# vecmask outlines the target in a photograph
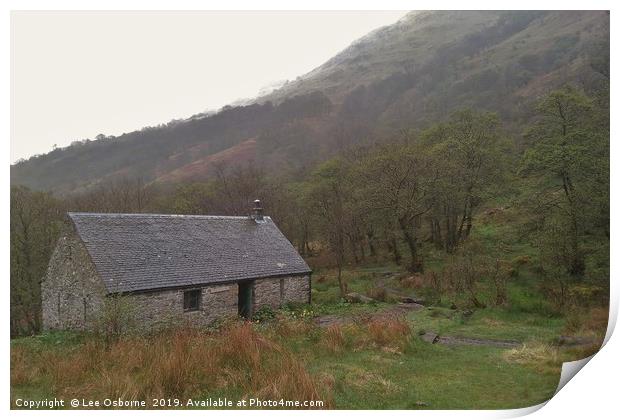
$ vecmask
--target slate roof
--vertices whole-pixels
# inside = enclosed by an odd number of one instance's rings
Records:
[[[309,267],[269,217],[265,216],[261,223],[248,217],[133,214],[67,213],[84,243],[109,293],[143,291],[166,288],[174,288],[283,275],[310,273]]]

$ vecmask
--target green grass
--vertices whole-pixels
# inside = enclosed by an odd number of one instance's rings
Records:
[[[334,384],[333,392],[335,407],[350,409],[469,409],[520,408],[540,403],[550,398],[558,384],[561,365],[559,360],[549,368],[542,370],[538,366],[511,362],[505,356],[509,350],[480,346],[460,346],[450,347],[423,342],[418,335],[422,328],[435,328],[441,332],[490,338],[547,339],[558,332],[559,324],[547,324],[531,331],[521,328],[515,320],[508,319],[504,325],[489,326],[486,321],[491,319],[492,313],[482,314],[469,325],[447,317],[437,317],[430,315],[433,310],[411,313],[408,319],[414,330],[408,347],[401,353],[370,347],[360,349],[355,347],[348,348],[337,354],[331,354],[320,348],[321,333],[310,334],[306,336],[282,339],[282,343],[296,352],[310,372],[320,377],[330,377]],[[446,315],[451,311],[442,308]]]
[[[34,351],[39,351],[54,347],[58,349],[65,349],[69,350],[82,343],[83,341],[88,335],[84,333],[73,331],[51,331],[38,336],[24,337],[11,340],[11,345],[18,345]]]
[[[352,409],[409,409],[418,408],[441,409],[480,409],[525,407],[543,402],[551,397],[559,381],[559,373],[542,375],[530,368],[506,362],[503,358],[503,350],[479,347],[466,347],[450,348],[430,344],[416,340],[415,349],[411,354],[395,355],[375,351],[353,352],[329,359],[316,359],[309,362],[311,371],[329,373],[335,377],[335,403],[337,407]]]
[[[425,310],[410,313],[408,317],[418,330],[431,331],[441,335],[463,336],[464,337],[506,340],[549,342],[559,335],[564,325],[564,320],[560,318],[550,318],[535,314],[518,314],[495,308],[488,308],[479,310],[469,317],[465,317],[461,312],[439,307],[430,307]]]

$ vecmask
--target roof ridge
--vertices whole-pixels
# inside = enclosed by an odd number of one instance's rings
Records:
[[[80,212],[66,212],[70,216],[99,216],[122,217],[151,217],[174,218],[208,218],[231,219],[250,219],[250,216],[239,216],[217,215],[202,215],[180,214],[168,214],[146,213],[102,213]],[[265,216],[265,218],[269,218],[269,216]]]

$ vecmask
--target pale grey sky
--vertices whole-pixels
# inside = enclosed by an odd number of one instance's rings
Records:
[[[371,30],[395,22],[406,13],[401,11],[325,12],[68,12],[12,12],[12,116],[11,161],[52,150],[52,145],[65,146],[75,140],[94,137],[100,133],[116,135],[223,106],[240,98],[254,97],[263,86],[285,79],[294,79],[319,65]]]

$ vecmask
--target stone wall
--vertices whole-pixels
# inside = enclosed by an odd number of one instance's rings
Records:
[[[59,239],[50,260],[46,275],[41,285],[42,301],[42,320],[44,329],[80,329],[91,328],[98,318],[103,305],[105,290],[97,272],[83,243],[73,231],[66,229]]]
[[[283,279],[283,292],[282,297],[283,303],[293,302],[298,303],[311,303],[311,286],[310,275],[305,275],[303,276],[297,276],[287,277]]]
[[[254,281],[253,290],[253,312],[254,312],[264,306],[269,306],[275,309],[281,306],[280,278],[267,278],[265,279],[261,279]]]
[[[138,293],[130,295],[132,317],[136,328],[150,330],[173,325],[186,324],[196,326],[207,326],[217,320],[226,317],[234,317],[238,315],[238,292],[239,288],[237,282],[219,285],[201,287],[201,301],[199,310],[185,312],[183,308],[184,291],[198,289],[195,287],[191,288]],[[310,299],[310,275],[259,279],[255,281],[253,287],[253,312],[266,305],[275,309],[286,303],[293,302],[308,303]]]
[[[253,294],[254,298],[253,307],[255,311],[266,305],[275,309],[287,303],[310,303],[310,275],[298,275],[296,276],[279,277],[271,278],[259,279],[254,282]]]
[[[185,291],[198,289],[196,287],[190,288],[138,293],[130,295],[131,317],[135,328],[148,330],[175,325],[185,324],[202,327],[207,326],[216,320],[228,316],[236,316],[238,312],[238,287],[236,283],[211,286],[201,288],[201,300],[199,310],[186,312],[183,307]]]

